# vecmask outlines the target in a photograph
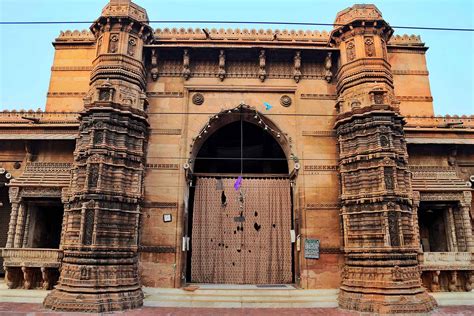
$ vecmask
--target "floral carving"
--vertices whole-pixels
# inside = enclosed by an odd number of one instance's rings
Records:
[[[346,43],[346,54],[347,60],[348,62],[353,61],[356,57],[355,49],[355,45],[353,40],[351,40]]]
[[[365,47],[365,52],[367,57],[371,57],[375,56],[375,52],[374,43],[373,37],[366,37],[364,41]]]
[[[110,37],[109,43],[109,47],[108,52],[111,53],[115,53],[118,51],[119,35],[120,34],[111,34]]]
[[[134,57],[137,44],[137,39],[131,36],[130,37],[128,41],[127,54]]]
[[[292,101],[291,97],[287,95],[283,95],[280,99],[280,102],[282,106],[287,107],[291,106],[292,102]]]
[[[198,105],[202,105],[204,102],[204,96],[200,93],[195,93],[192,98],[192,100],[193,104]]]

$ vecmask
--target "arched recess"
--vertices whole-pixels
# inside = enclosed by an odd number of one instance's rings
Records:
[[[255,140],[247,137],[254,131],[260,131],[259,135],[268,140],[273,139],[278,148],[274,148],[274,151],[268,154],[274,154],[278,156],[275,161],[286,159],[287,168],[286,175],[294,169],[295,165],[298,161],[296,156],[291,151],[291,147],[287,135],[277,127],[275,123],[267,117],[249,105],[242,104],[234,108],[224,110],[212,116],[206,124],[202,128],[193,140],[191,147],[189,163],[189,173],[202,172],[195,169],[196,161],[200,159],[205,160],[210,157],[199,157],[203,149],[208,140],[213,141],[212,138],[216,138],[216,132],[228,128],[230,133],[235,132],[240,132],[240,127],[231,130],[231,126],[237,127],[237,123],[243,122],[243,127],[244,137],[243,146],[250,144]],[[267,157],[249,157],[248,152],[244,154],[247,163],[252,158],[262,159]],[[281,150],[284,158],[277,152]],[[222,157],[225,158],[235,158],[234,154],[233,157]],[[245,127],[250,127],[250,131]],[[241,155],[239,151],[236,155]]]
[[[184,255],[186,282],[248,284],[266,284],[295,283],[295,249],[290,237],[296,226],[293,211],[291,180],[297,159],[291,152],[291,148],[287,136],[269,119],[248,105],[242,104],[232,109],[223,110],[212,116],[193,140],[189,162],[186,166],[189,183],[188,201],[185,214],[185,244],[190,245]],[[241,188],[235,188],[235,182],[239,176],[243,176]]]

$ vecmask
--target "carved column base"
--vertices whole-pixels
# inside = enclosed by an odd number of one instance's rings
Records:
[[[26,289],[32,289],[35,285],[36,278],[34,273],[33,268],[23,266],[21,269],[23,273],[24,282],[23,284],[23,288]]]
[[[98,313],[127,310],[141,307],[143,303],[143,294],[138,276],[138,260],[136,252],[130,251],[65,251],[59,283],[55,288],[45,299],[43,303],[44,307],[54,310],[72,312],[91,312]]]
[[[341,289],[338,298],[340,308],[362,312],[367,312],[380,314],[403,313],[424,313],[429,312],[436,308],[437,304],[434,298],[430,296],[427,292],[422,290],[420,293],[412,294],[402,294],[392,295],[369,293],[352,292]]]
[[[432,311],[437,305],[436,301],[430,296],[422,285],[419,268],[417,264],[417,257],[416,253],[404,252],[399,253],[394,252],[366,253],[352,253],[346,254],[346,265],[343,272],[343,277],[339,295],[339,306],[344,309],[355,310],[360,312],[381,313],[422,313]]]
[[[116,311],[121,311],[143,307],[143,298],[144,296],[142,290],[140,289],[121,291],[115,292],[99,293],[72,293],[59,290],[53,290],[45,299],[43,303],[45,307],[53,310],[71,312],[85,312],[100,313]]]
[[[8,288],[11,289],[17,288],[22,282],[23,278],[23,273],[20,268],[16,268],[4,266],[5,274],[5,282]]]

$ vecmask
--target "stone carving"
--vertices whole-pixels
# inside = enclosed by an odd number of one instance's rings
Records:
[[[103,37],[101,36],[97,41],[97,45],[96,56],[97,56],[101,53],[102,47]]]
[[[359,100],[355,99],[351,101],[351,108],[354,109],[359,109],[361,106],[361,102]]]
[[[353,40],[349,40],[351,41],[346,42],[346,57],[348,62],[355,60],[356,56],[355,49],[355,45]]]
[[[266,59],[265,50],[260,50],[259,57],[259,71],[258,75],[259,79],[263,82],[265,79],[267,75],[266,68]]]
[[[383,59],[386,60],[388,59],[387,54],[387,50],[386,43],[384,39],[381,39],[382,47],[382,49]]]
[[[384,168],[384,175],[385,189],[388,190],[392,190],[394,189],[394,185],[393,172],[392,168]]]
[[[292,101],[291,97],[287,95],[283,95],[280,99],[280,102],[282,106],[287,107],[291,106],[292,102]]]
[[[324,66],[325,70],[325,78],[328,83],[332,80],[332,77],[333,75],[331,70],[332,66],[332,52],[328,52],[325,58]]]
[[[184,49],[183,56],[183,65],[182,76],[187,80],[189,79],[191,75],[190,64],[190,57],[188,49]]]
[[[390,142],[388,136],[384,135],[381,135],[379,139],[380,139],[380,146],[384,148],[386,148],[390,146]]]
[[[127,50],[127,54],[130,56],[134,56],[135,54],[137,43],[137,39],[135,37],[131,36],[130,35],[128,42]]]
[[[294,72],[293,77],[296,83],[297,81],[297,84],[300,80],[302,75],[301,70],[301,51],[296,51],[294,57]]]
[[[83,244],[86,245],[90,245],[92,244],[92,240],[94,225],[94,210],[90,209],[85,210],[84,221],[84,227],[83,232],[84,230]]]
[[[375,58],[356,58],[356,40],[372,39],[364,43],[367,57],[375,56],[375,44],[380,39],[388,40],[393,32],[374,6],[365,4],[354,6],[339,13],[336,19],[344,23],[364,19],[363,23],[336,27],[331,34],[331,42],[340,48],[345,59],[339,69],[336,86],[340,113],[337,117],[335,127],[338,136],[341,180],[341,207],[346,265],[339,296],[339,305],[343,308],[372,313],[428,312],[437,305],[422,287],[417,257],[417,250],[419,246],[416,225],[416,218],[412,209],[410,174],[406,170],[408,166],[408,158],[403,129],[404,121],[397,108],[386,104],[385,94],[393,93],[393,77],[387,64]],[[382,294],[390,291],[390,298]]]
[[[204,100],[204,96],[200,93],[195,93],[192,98],[192,100],[193,104],[197,105],[201,105],[203,104],[205,99]]]
[[[45,307],[64,311],[101,313],[140,307],[144,303],[138,272],[138,228],[142,195],[142,181],[145,168],[145,152],[148,135],[147,115],[144,111],[147,103],[145,92],[147,82],[145,66],[137,49],[152,42],[152,29],[147,23],[146,11],[130,2],[112,0],[103,11],[107,17],[98,18],[90,28],[97,38],[110,36],[109,52],[114,54],[99,54],[94,62],[94,68],[91,73],[90,91],[98,96],[87,102],[80,118],[79,136],[76,143],[70,192],[65,209],[61,244],[64,254],[58,286],[48,294],[44,302]],[[185,52],[183,70],[189,70],[189,54]],[[115,90],[118,96],[112,96]]]
[[[158,60],[157,51],[156,49],[152,49],[151,64],[151,71],[150,69],[152,80],[155,81],[158,79],[158,72],[159,74],[158,65]]]
[[[391,246],[396,247],[400,246],[399,221],[398,223],[398,213],[391,210],[388,214],[389,227],[390,241]]]
[[[219,57],[219,62],[218,67],[219,65],[218,76],[221,81],[225,80],[224,79],[226,74],[225,65],[225,52],[224,50],[220,50]]]
[[[117,53],[118,49],[119,41],[119,34],[111,34],[110,37],[109,43],[109,47],[108,52],[111,53]]]
[[[364,41],[365,47],[365,53],[367,57],[374,57],[375,55],[375,50],[373,37],[365,37]]]

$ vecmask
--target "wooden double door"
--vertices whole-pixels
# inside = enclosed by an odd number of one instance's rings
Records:
[[[243,178],[239,189],[235,187],[236,178],[197,177],[192,214],[192,227],[190,245],[191,249],[191,264],[190,281],[198,283],[233,284],[284,284],[293,282],[291,232],[292,212],[290,185],[288,178]]]

